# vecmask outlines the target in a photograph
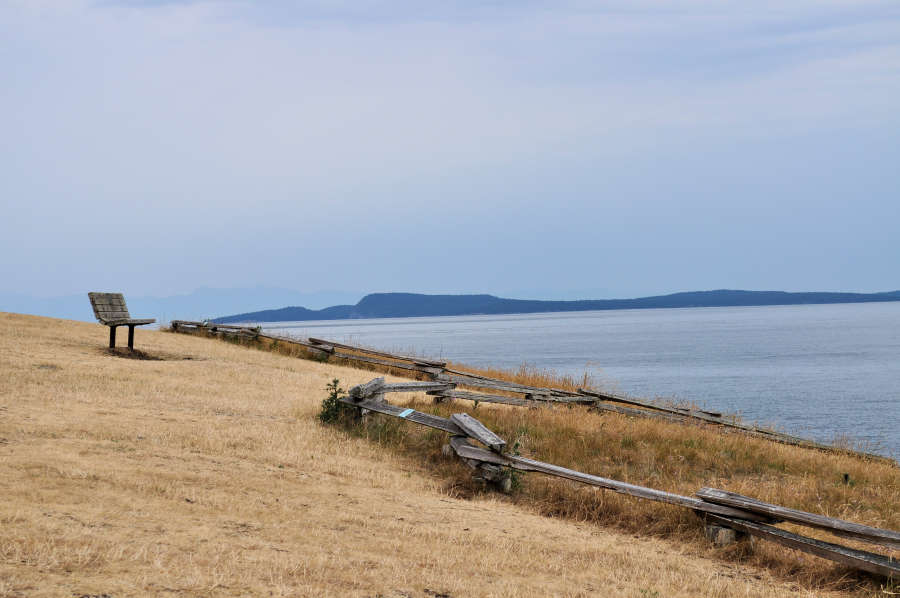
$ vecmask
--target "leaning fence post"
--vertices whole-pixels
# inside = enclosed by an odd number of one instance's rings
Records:
[[[466,466],[473,470],[473,478],[493,485],[504,493],[509,493],[512,488],[512,477],[508,469],[497,465],[488,463],[474,459],[470,459],[459,455],[459,447],[463,445],[470,446],[468,442],[468,436],[455,435],[451,437],[449,444],[443,447],[442,451],[446,456],[455,452]]]
[[[384,377],[378,377],[367,383],[355,386],[348,391],[348,397],[357,403],[369,399],[379,403],[384,403],[384,394],[382,390],[385,384]],[[370,411],[360,407],[357,410],[357,419],[365,422],[365,417]]]

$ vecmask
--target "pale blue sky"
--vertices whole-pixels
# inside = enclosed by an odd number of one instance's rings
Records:
[[[8,0],[0,2],[0,252],[0,293],[64,295],[102,289],[162,297],[201,287],[268,286],[307,292],[338,289],[353,291],[486,292],[541,298],[620,297],[714,288],[874,291],[900,289],[900,4],[894,1],[628,2],[111,2]]]

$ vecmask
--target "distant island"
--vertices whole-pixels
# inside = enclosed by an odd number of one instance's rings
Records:
[[[339,305],[316,310],[293,306],[238,314],[216,318],[214,323],[270,322],[301,321],[472,315],[490,315],[633,309],[824,304],[900,301],[900,291],[873,293],[753,291],[737,290],[713,290],[677,293],[667,295],[627,299],[556,301],[508,299],[485,294],[475,295],[433,295],[406,293],[377,293],[367,295],[355,305]]]

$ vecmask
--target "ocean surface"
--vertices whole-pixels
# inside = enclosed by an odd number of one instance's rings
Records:
[[[262,324],[267,331],[301,337],[311,336],[429,357],[443,358],[476,366],[518,367],[524,363],[580,376],[587,372],[600,387],[643,398],[666,397],[690,401],[712,410],[740,414],[746,421],[775,425],[778,429],[826,442],[842,439],[864,444],[868,450],[900,458],[900,302],[852,304],[627,310],[494,316],[467,316],[280,323]]]

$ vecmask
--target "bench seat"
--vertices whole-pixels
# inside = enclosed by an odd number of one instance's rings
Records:
[[[126,325],[144,325],[154,323],[157,321],[154,319],[122,319],[120,320],[111,320],[103,323],[110,326],[113,325],[117,326]]]

